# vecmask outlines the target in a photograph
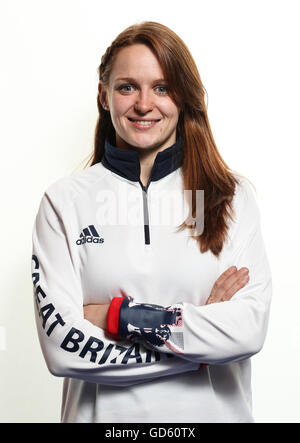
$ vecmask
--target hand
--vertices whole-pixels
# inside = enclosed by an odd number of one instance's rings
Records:
[[[233,266],[226,270],[216,281],[213,287],[210,295],[206,303],[206,305],[213,303],[217,303],[230,300],[235,293],[240,289],[245,286],[249,279],[249,270],[246,268],[241,268],[238,272],[236,266]],[[202,367],[209,366],[205,363],[201,363],[199,366],[200,370]]]
[[[89,321],[96,326],[102,329],[106,330],[107,326],[107,314],[110,304],[88,304],[90,305],[85,305],[83,306],[84,314],[84,318]]]
[[[213,303],[223,302],[230,300],[235,293],[240,289],[246,285],[249,280],[249,270],[245,267],[237,271],[237,268],[234,266],[225,271],[216,281],[213,287],[210,295],[206,303],[206,305]]]

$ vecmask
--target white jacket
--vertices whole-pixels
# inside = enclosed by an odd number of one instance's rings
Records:
[[[181,164],[182,148],[180,138],[174,145],[157,154],[147,189],[139,182],[140,166],[138,153],[117,148],[106,141],[105,155],[100,163],[64,178],[50,185],[43,195],[33,229],[33,248],[32,271],[37,329],[46,364],[53,375],[65,378],[63,391],[62,422],[249,422],[253,421],[251,403],[251,368],[250,357],[262,348],[266,334],[272,290],[271,274],[260,229],[260,214],[254,193],[245,179],[240,179],[234,198],[235,221],[229,223],[229,236],[218,259],[210,252],[200,253],[198,243],[190,237],[187,230],[176,233],[176,229],[188,214],[188,207],[183,197],[183,180]],[[83,318],[83,304],[108,303],[121,293],[121,289],[132,298],[135,304],[147,304],[180,309],[181,319],[163,346],[146,340],[144,333],[138,338],[117,340]],[[205,305],[217,277],[232,265],[249,268],[250,281],[230,301]],[[201,368],[200,363],[209,363]]]

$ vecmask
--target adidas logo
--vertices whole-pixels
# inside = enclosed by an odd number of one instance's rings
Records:
[[[89,225],[88,228],[83,229],[79,239],[76,242],[77,245],[81,245],[87,243],[103,243],[104,241],[104,239],[100,237],[97,231],[94,226],[95,225]]]

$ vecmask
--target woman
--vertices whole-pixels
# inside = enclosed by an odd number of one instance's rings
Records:
[[[64,378],[62,422],[252,422],[251,399],[251,357],[261,349],[266,335],[271,295],[271,275],[260,230],[260,212],[248,181],[230,170],[219,154],[210,129],[204,98],[204,90],[195,62],[182,40],[168,28],[156,22],[145,22],[125,29],[105,52],[99,70],[98,121],[95,133],[95,147],[90,166],[49,186],[42,199],[33,230],[33,276],[37,324],[41,346],[50,373]]]

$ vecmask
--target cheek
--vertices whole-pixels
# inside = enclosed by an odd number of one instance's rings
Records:
[[[127,112],[131,105],[131,101],[129,97],[125,96],[117,96],[119,97],[114,97],[111,105],[111,112],[115,118],[117,118],[123,115]]]
[[[167,101],[161,102],[159,107],[162,113],[169,118],[171,118],[175,120],[178,120],[179,116],[179,111],[177,107],[172,100],[168,100]]]

